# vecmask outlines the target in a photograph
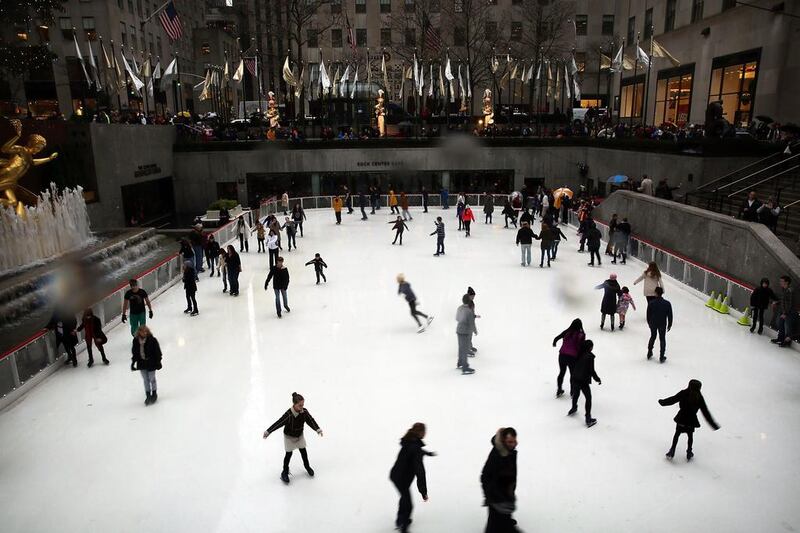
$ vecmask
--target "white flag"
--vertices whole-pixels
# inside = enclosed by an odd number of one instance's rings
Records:
[[[470,72],[470,67],[468,62],[467,65],[466,72],[467,98],[471,98],[471,93]]]
[[[637,45],[637,61],[643,64],[644,68],[649,67],[650,59],[646,53],[641,47]]]
[[[350,69],[350,65],[348,64],[345,69],[345,70],[340,79],[340,83],[345,84],[343,83],[347,83],[349,81]]]
[[[358,65],[356,65],[353,83],[350,95],[350,98],[353,99],[355,98],[357,85],[358,81]]]
[[[455,102],[455,88],[454,75],[453,77],[449,55],[447,58],[445,69],[445,77],[448,81],[450,92],[450,101],[451,103]]]
[[[324,60],[321,60],[320,67],[320,83],[323,90],[324,94],[328,94],[331,86],[331,81],[328,74],[324,64]]]
[[[415,90],[419,90],[420,85],[419,80],[419,75],[418,73],[419,69],[416,54],[414,54],[413,59],[413,78],[414,80]]]
[[[575,59],[574,55],[572,55],[570,59],[569,68],[569,73],[574,76],[578,71],[578,68]]]
[[[433,72],[432,63],[430,63],[429,66],[429,80],[428,97],[433,97],[434,95],[434,85]]]
[[[623,49],[622,45],[621,45],[612,62],[611,66],[611,70],[618,72],[622,70],[623,66]]]
[[[160,79],[162,76],[161,68],[160,64],[160,60],[157,60],[157,62],[153,70],[152,77],[152,78],[156,79]]]
[[[537,67],[537,70],[535,78],[538,82],[540,80],[541,76],[542,63],[539,63]]]
[[[170,83],[177,73],[177,58],[173,58],[164,72],[160,82],[161,90],[164,91],[167,84]]]
[[[424,92],[425,79],[424,72],[424,67],[425,66],[420,63],[419,68],[419,74],[418,81],[419,79],[418,94],[419,96],[423,96]]]
[[[382,55],[381,71],[382,73],[384,89],[386,91],[387,97],[389,97],[390,91],[387,68],[385,59],[385,55]]]
[[[92,82],[89,76],[81,53],[77,41],[76,35],[73,31],[73,36],[76,53],[78,59],[81,65],[87,84],[91,85]]]
[[[570,84],[571,86],[568,69],[566,63],[564,67],[565,71],[565,92],[567,101],[571,100],[571,91]],[[572,107],[571,104],[570,107]]]
[[[458,69],[458,77],[459,93],[459,97],[463,100],[465,96],[465,92],[462,75],[461,72],[461,65],[459,62]]]
[[[91,41],[87,40],[87,44],[89,59],[90,64],[95,85],[98,90],[101,90],[102,88],[99,75],[99,71],[96,64],[91,46]]]
[[[240,62],[232,78],[235,82],[239,83],[242,81],[244,74],[244,64],[243,59],[240,59]]]
[[[443,65],[439,64],[439,86],[440,98],[445,98],[446,94],[446,92],[443,75],[442,66]]]
[[[131,80],[136,90],[136,91],[140,91],[144,84],[137,76],[133,71],[127,61],[125,57],[124,52],[121,56],[123,61],[123,65]]]
[[[581,91],[577,78],[573,78],[574,90],[575,95],[574,96],[575,100],[581,101]]]
[[[340,65],[338,65],[333,79],[333,86],[332,84],[333,92],[333,97],[339,97],[340,93],[340,77],[339,73],[340,69]]]
[[[289,56],[287,54],[285,61],[282,72],[284,81],[291,86],[297,86],[297,81],[295,75],[290,66]]]
[[[305,75],[305,65],[303,65],[299,78],[294,81],[296,81],[296,85],[294,93],[295,97],[299,98],[302,94],[303,90]]]
[[[492,57],[491,65],[491,69],[493,73],[497,71],[499,67],[499,62],[496,55]]]
[[[651,43],[651,53],[652,57],[667,58],[671,62],[673,66],[680,66],[681,63],[665,48],[657,41],[653,39]]]

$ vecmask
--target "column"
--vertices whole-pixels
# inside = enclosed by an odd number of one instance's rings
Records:
[[[320,196],[320,177],[319,173],[312,173],[311,178],[312,196]]]

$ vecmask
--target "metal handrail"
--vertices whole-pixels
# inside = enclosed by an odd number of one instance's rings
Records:
[[[750,174],[728,184],[722,186],[718,188],[713,190],[714,193],[721,192],[722,189],[729,187],[759,174],[763,172],[771,169],[793,159],[800,157],[800,153],[799,153],[763,169]]]
[[[738,190],[730,194],[726,197],[730,198],[742,192],[757,186],[780,176],[787,173],[800,168],[800,165],[797,165],[761,180],[756,183],[744,188]]]
[[[800,203],[800,200],[797,200],[783,207],[782,210],[785,211],[796,204]]]
[[[721,177],[702,185],[695,190],[695,192],[700,192],[706,189],[712,185],[721,181],[739,172],[760,164],[777,156],[784,155],[784,151],[782,151],[765,157],[743,167],[741,167]],[[799,145],[800,141],[798,141],[793,144],[788,145],[789,149]]]

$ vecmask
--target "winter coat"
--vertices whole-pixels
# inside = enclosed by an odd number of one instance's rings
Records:
[[[785,289],[781,289],[780,297],[778,301],[778,310],[779,314],[783,315],[792,312],[796,311],[796,299],[793,292],[793,289],[790,287]]]
[[[284,435],[294,438],[298,438],[303,435],[304,425],[306,423],[315,431],[320,432],[320,427],[310,414],[308,410],[304,409],[296,416],[292,413],[293,407],[290,407],[278,420],[267,429],[267,433],[272,433],[282,426]]]
[[[639,188],[637,190],[642,193],[653,197],[653,183],[650,178],[646,178],[642,180]]]
[[[389,206],[397,206],[398,204],[397,196],[393,193],[390,193],[389,196]]]
[[[398,294],[403,294],[407,302],[412,302],[416,300],[416,297],[410,286],[410,284],[406,282],[401,282],[398,287]]]
[[[461,215],[462,221],[466,222],[469,221],[474,221],[475,217],[471,208],[465,208]]]
[[[305,266],[312,265],[313,263],[315,271],[322,272],[323,268],[327,268],[328,266],[322,258],[321,257],[319,258],[315,258],[306,263],[305,262]]]
[[[402,210],[408,210],[409,208],[409,201],[407,196],[403,194],[400,198],[400,206]]]
[[[232,254],[230,252],[227,256],[225,261],[226,265],[226,269],[230,272],[241,272],[241,259],[237,252],[234,251]]]
[[[218,257],[220,252],[220,247],[219,243],[215,240],[209,240],[207,245],[206,252],[208,257]]]
[[[516,240],[516,244],[523,244],[528,245],[532,244],[532,239],[539,239],[539,236],[536,235],[530,227],[523,227],[518,230]]]
[[[598,251],[600,247],[600,243],[602,235],[598,228],[594,226],[588,228],[586,232],[587,248],[591,251]]]
[[[405,230],[409,229],[405,222],[401,220],[397,221],[396,219],[396,221],[392,221],[388,222],[388,224],[392,224],[394,225],[392,229],[397,230],[402,234]]]
[[[400,441],[401,449],[393,466],[390,472],[390,479],[399,486],[403,487],[410,486],[414,479],[417,478],[417,487],[420,493],[424,497],[428,497],[427,489],[425,468],[423,462],[423,457],[433,455],[433,454],[422,449],[425,445],[423,441],[416,437],[405,437]]]
[[[620,286],[616,279],[608,279],[603,283],[595,287],[595,289],[604,289],[604,294],[601,306],[601,313],[606,314],[615,314],[617,311],[617,302],[618,296],[622,294]]]
[[[617,313],[626,314],[630,305],[634,310],[636,310],[634,301],[630,293],[622,293],[619,298],[617,306]]]
[[[47,329],[56,331],[56,337],[57,343],[62,343],[65,348],[73,347],[78,344],[78,338],[76,333],[74,333],[77,329],[77,321],[74,315],[70,314],[62,317],[55,313],[47,325]],[[59,333],[57,327],[60,321],[62,325],[62,333]]]
[[[759,217],[758,216],[758,211],[762,204],[758,199],[754,200],[751,204],[749,199],[745,199],[741,207],[740,211],[740,215],[743,220],[753,222],[757,222]]]
[[[133,337],[132,348],[132,362],[138,370],[142,370],[153,371],[162,369],[162,353],[157,339],[151,335],[147,335],[144,345],[144,359],[141,355],[139,336],[137,335]]]
[[[332,206],[335,212],[341,212],[343,205],[342,199],[338,197],[335,197],[332,202]]]
[[[679,403],[680,408],[673,420],[680,425],[699,429],[700,425],[697,415],[699,409],[709,425],[715,429],[719,429],[719,425],[715,422],[708,409],[702,395],[699,391],[693,391],[687,388],[673,396],[665,399],[658,400],[659,404],[663,406],[673,405]]]
[[[477,333],[475,322],[475,314],[473,309],[469,305],[463,304],[458,307],[455,319],[457,322],[456,333],[460,335],[471,335]]]
[[[661,297],[658,297],[649,302],[647,310],[647,319],[648,325],[652,328],[666,326],[668,330],[672,327],[673,317],[672,308],[670,302]]]
[[[515,495],[517,472],[517,451],[507,449],[502,442],[501,432],[499,431],[491,440],[492,447],[481,474],[481,483],[486,505],[493,506],[497,504],[510,504],[512,511],[516,499]]]
[[[184,268],[182,279],[184,288],[187,294],[193,294],[197,292],[196,275],[194,268]]]
[[[754,289],[751,295],[750,302],[751,309],[768,309],[770,301],[775,301],[778,299],[773,290],[769,287],[765,287],[759,286]]]
[[[542,227],[539,237],[541,240],[541,249],[547,249],[551,248],[554,240],[554,234],[553,230],[549,227]]]
[[[554,242],[559,241],[559,243],[562,239],[566,241],[567,239],[562,230],[557,226],[550,228],[553,233],[553,240]]]
[[[307,218],[303,209],[299,208],[292,211],[291,217],[294,222],[299,223],[300,223]]]
[[[594,365],[595,359],[595,355],[591,352],[586,352],[579,355],[576,360],[570,374],[570,380],[580,385],[590,384],[592,379],[599,383],[601,380],[596,373]]]
[[[443,222],[441,223],[436,222],[435,224],[436,228],[430,235],[437,235],[437,239],[440,240],[444,240],[445,236],[445,226]]]
[[[287,236],[291,236],[296,235],[296,224],[295,222],[290,220],[282,225],[280,229],[285,229],[286,231]]]
[[[532,228],[534,218],[531,214],[531,213],[527,211],[523,211],[519,218],[519,222],[522,226],[526,221]]]
[[[284,290],[288,289],[289,281],[289,272],[287,267],[280,268],[276,265],[273,265],[270,270],[265,282],[265,291],[273,277],[274,279],[273,289],[277,290]]]
[[[627,246],[630,237],[631,231],[631,225],[627,222],[622,221],[618,224],[614,232],[613,237],[613,243],[617,246],[622,247]]]
[[[103,343],[107,343],[107,338],[102,329],[102,324],[98,316],[93,315],[90,317],[84,318],[79,326],[78,326],[76,331],[81,331],[85,329],[91,332],[92,340],[96,339]],[[89,341],[88,337],[86,340]]]
[[[236,227],[237,231],[237,235],[248,235],[250,231],[249,227],[243,216],[239,216],[237,220],[237,225]]]
[[[483,210],[485,214],[493,214],[494,210],[494,201],[492,196],[487,195],[485,201],[484,208]]]
[[[580,331],[573,331],[565,330],[552,341],[554,345],[559,339],[563,339],[561,347],[559,351],[559,355],[566,355],[574,357],[578,355],[581,346],[586,337],[584,332]]]
[[[646,297],[650,296],[655,297],[656,295],[655,291],[656,287],[663,287],[661,277],[655,277],[646,273],[642,273],[634,282],[634,286],[640,282],[644,281],[643,290],[644,296]]]
[[[190,261],[194,262],[194,251],[189,243],[181,243],[179,253],[182,257],[184,261]]]

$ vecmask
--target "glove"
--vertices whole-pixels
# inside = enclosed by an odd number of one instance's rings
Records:
[[[264,434],[263,432],[263,438],[266,439],[267,439],[267,438],[270,434],[268,430],[265,430]]]
[[[264,288],[265,291],[268,290],[268,285],[269,287],[268,283],[265,283]]]
[[[318,429],[317,432],[320,437],[323,437],[323,431],[320,429]]]
[[[557,345],[556,341],[553,341],[552,346],[555,347],[556,347],[556,343]]]
[[[665,404],[663,400],[661,399],[659,399],[658,402],[661,406],[664,406]]]
[[[123,313],[121,319],[122,323],[126,323],[127,321],[127,315]]]
[[[136,371],[135,364],[133,363],[131,363],[131,371]]]
[[[149,311],[149,319],[152,319],[153,317],[153,312],[151,308]]]

